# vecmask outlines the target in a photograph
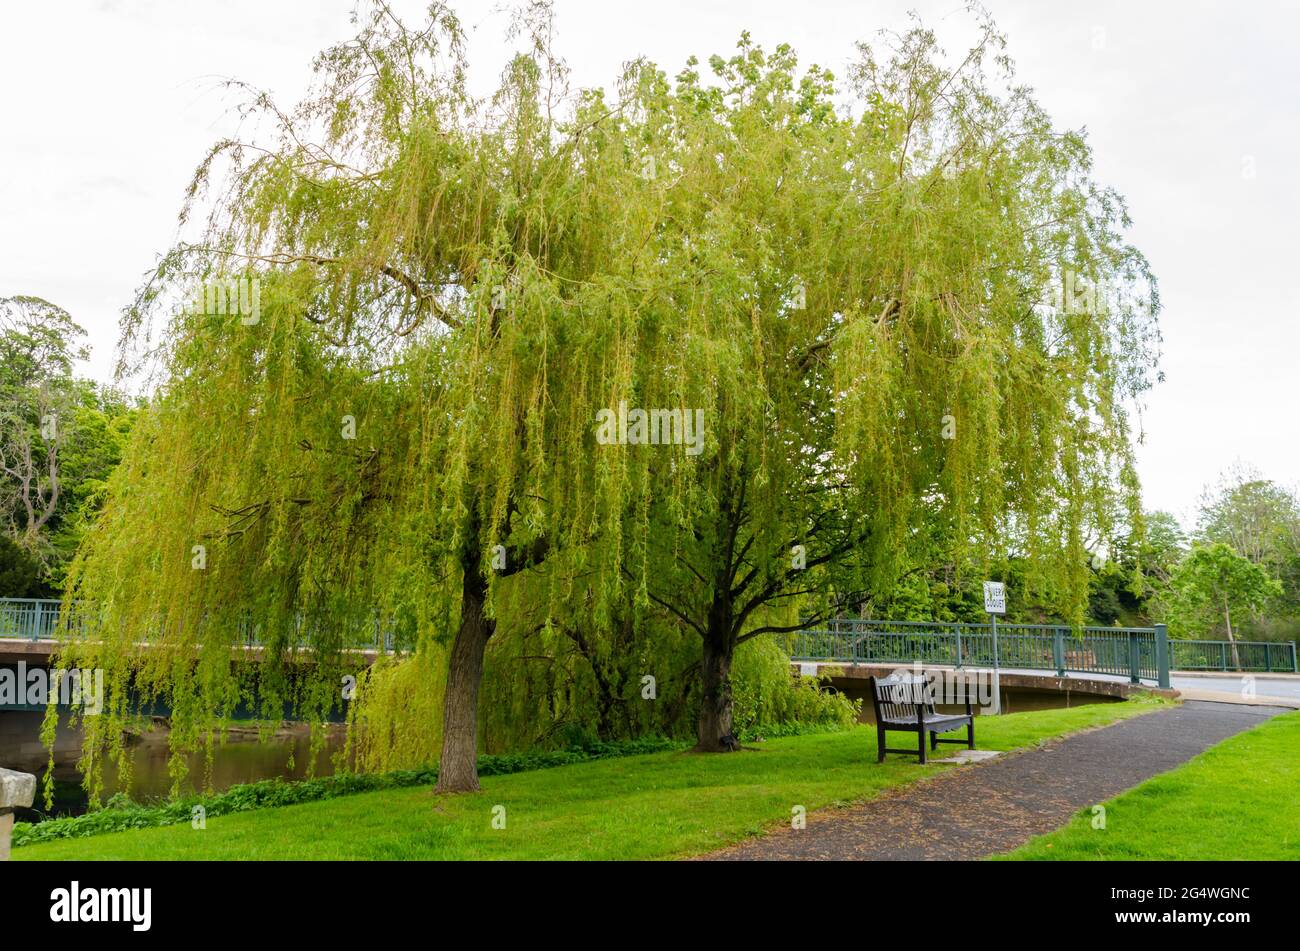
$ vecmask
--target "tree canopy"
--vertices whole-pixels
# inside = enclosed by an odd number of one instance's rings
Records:
[[[734,746],[732,664],[742,644],[828,615],[894,581],[895,568],[941,535],[954,550],[1024,557],[1030,585],[1075,619],[1086,609],[1086,540],[1111,534],[1117,512],[1139,513],[1129,408],[1152,381],[1158,299],[1144,258],[1126,242],[1122,199],[1094,182],[1085,137],[1059,130],[1014,77],[995,28],[955,64],[923,26],[859,46],[847,82],[743,34],[732,56],[689,61],[673,77],[646,59],[631,62],[609,90],[570,89],[544,4],[528,8],[516,25],[524,44],[487,100],[469,96],[461,26],[439,3],[424,26],[409,29],[378,3],[360,17],[357,36],[317,57],[315,92],[291,111],[247,89],[259,136],[218,142],[198,168],[182,217],[197,233],[169,252],[124,318],[124,368],[155,360],[160,383],[70,576],[74,596],[100,608],[92,652],[115,680],[170,699],[175,752],[214,741],[213,728],[252,688],[231,671],[230,650],[251,627],[267,642],[256,692],[263,711],[276,717],[290,688],[314,720],[335,704],[347,649],[380,619],[437,679],[418,688],[444,694],[440,788],[473,789],[482,670],[492,636],[582,639],[591,677],[615,656],[621,700],[646,675],[687,679],[677,695],[697,712],[699,749]],[[88,736],[86,768],[112,744],[127,698],[123,689]],[[504,662],[490,698],[523,690],[527,673]],[[310,680],[290,682],[287,664],[304,648],[313,651]]]
[[[1234,614],[1240,619],[1261,609],[1271,600],[1282,595],[1282,586],[1264,570],[1223,543],[1215,543],[1207,546],[1195,546],[1175,571],[1171,579],[1172,604],[1170,613],[1175,632],[1183,636],[1206,633],[1221,628],[1227,640],[1233,643],[1234,664],[1240,668],[1234,629]]]
[[[76,363],[90,354],[83,342],[85,332],[65,310],[43,299],[28,295],[0,298],[0,530],[27,554],[26,562],[36,565],[37,578],[30,588],[45,596],[60,585],[63,571],[76,548],[86,524],[100,503],[108,476],[119,460],[133,413],[127,401],[112,389],[75,375]]]

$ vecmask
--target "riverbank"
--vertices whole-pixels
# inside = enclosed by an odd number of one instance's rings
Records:
[[[875,730],[860,727],[849,731],[751,742],[740,754],[706,755],[677,751],[599,761],[483,779],[481,793],[438,798],[428,787],[382,791],[210,819],[201,830],[186,824],[25,846],[14,850],[15,860],[100,859],[660,859],[701,854],[791,822],[797,806],[807,811],[874,798],[884,790],[931,777],[954,766],[934,763],[924,767],[900,755],[875,763]],[[978,740],[981,749],[1012,750],[1167,707],[1165,702],[1146,699],[981,718]]]

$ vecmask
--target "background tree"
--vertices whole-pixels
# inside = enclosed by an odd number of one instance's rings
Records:
[[[0,535],[0,598],[47,598],[51,596],[51,590],[45,581],[43,567],[35,558],[6,535]]]
[[[1239,617],[1258,610],[1282,593],[1281,585],[1261,568],[1221,542],[1206,546],[1196,545],[1179,565],[1171,579],[1172,602],[1170,608],[1170,618],[1175,636],[1185,637],[1214,630],[1222,621],[1222,630],[1231,644],[1235,667],[1241,666],[1233,625],[1234,613]]]
[[[1293,639],[1300,628],[1300,503],[1294,491],[1265,478],[1255,469],[1238,465],[1225,473],[1216,486],[1206,490],[1202,497],[1197,526],[1197,537],[1208,543],[1221,542],[1263,569],[1283,586],[1282,596],[1271,602],[1269,613],[1242,620],[1251,627],[1250,636],[1267,639]]]
[[[1224,475],[1216,487],[1207,489],[1202,496],[1198,515],[1197,536],[1205,542],[1225,544],[1253,563],[1261,565],[1276,577],[1284,564],[1300,550],[1300,502],[1292,492],[1264,478],[1255,470],[1238,466]]]
[[[87,358],[83,331],[64,310],[38,297],[0,298],[0,525],[7,536],[32,556],[40,567],[44,591],[59,588],[64,567],[76,548],[87,518],[93,513],[108,474],[119,460],[131,417],[131,406],[113,390],[75,376],[75,362]]]
[[[86,334],[64,310],[39,298],[20,296],[0,300],[0,479],[0,509],[6,518],[8,534],[24,549],[43,558],[47,555],[43,529],[57,511],[60,497],[59,451],[72,404],[73,361],[89,354],[77,341]]]
[[[1128,546],[1123,551],[1124,560],[1139,567],[1150,580],[1150,584],[1167,584],[1175,568],[1187,552],[1187,538],[1179,522],[1170,512],[1154,511],[1145,514],[1142,534],[1136,538],[1137,544]]]
[[[65,572],[85,533],[106,498],[109,477],[122,459],[138,409],[137,402],[110,386],[79,378],[73,384],[71,405],[58,455],[61,493],[54,515],[45,528],[52,557],[48,571],[51,586],[62,591]]]
[[[1164,617],[1171,574],[1187,552],[1187,539],[1177,519],[1166,511],[1144,512],[1139,521],[1126,522],[1110,543],[1109,550],[1097,552],[1088,564],[1091,570],[1089,601],[1089,614],[1094,623],[1127,626],[1147,626]]]

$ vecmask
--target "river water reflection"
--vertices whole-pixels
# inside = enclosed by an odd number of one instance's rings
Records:
[[[232,732],[226,743],[215,750],[211,770],[211,787],[218,792],[236,785],[271,778],[300,779],[308,776],[309,738],[305,726],[281,732],[267,742],[258,742],[254,733]],[[43,713],[0,711],[0,765],[36,774],[43,784],[49,756],[39,737]],[[166,799],[173,782],[167,768],[167,729],[160,725],[136,738],[132,745],[133,774],[129,794],[136,802],[149,803]],[[55,798],[51,816],[76,815],[86,811],[87,800],[76,765],[80,752],[80,733],[61,726],[56,743],[54,768]],[[343,747],[343,730],[337,726],[332,727],[325,748],[316,757],[314,775],[321,776],[333,773],[333,755]],[[194,792],[205,785],[205,764],[202,756],[192,757],[185,792]],[[105,769],[105,799],[122,790],[116,768],[110,762]],[[35,821],[44,811],[20,810],[16,817],[20,821]]]

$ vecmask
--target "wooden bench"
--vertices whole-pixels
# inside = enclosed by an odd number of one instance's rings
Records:
[[[965,714],[946,715],[937,713],[934,708],[929,680],[926,676],[911,678],[894,674],[882,679],[869,677],[869,685],[876,721],[878,741],[878,762],[884,762],[886,752],[918,755],[921,764],[927,763],[926,736],[930,736],[930,749],[936,749],[939,743],[965,743],[970,750],[975,748],[972,704],[967,698]],[[915,732],[919,739],[915,750],[891,749],[886,748],[886,731]],[[940,739],[939,734],[954,730],[964,725],[967,729],[966,739]]]

